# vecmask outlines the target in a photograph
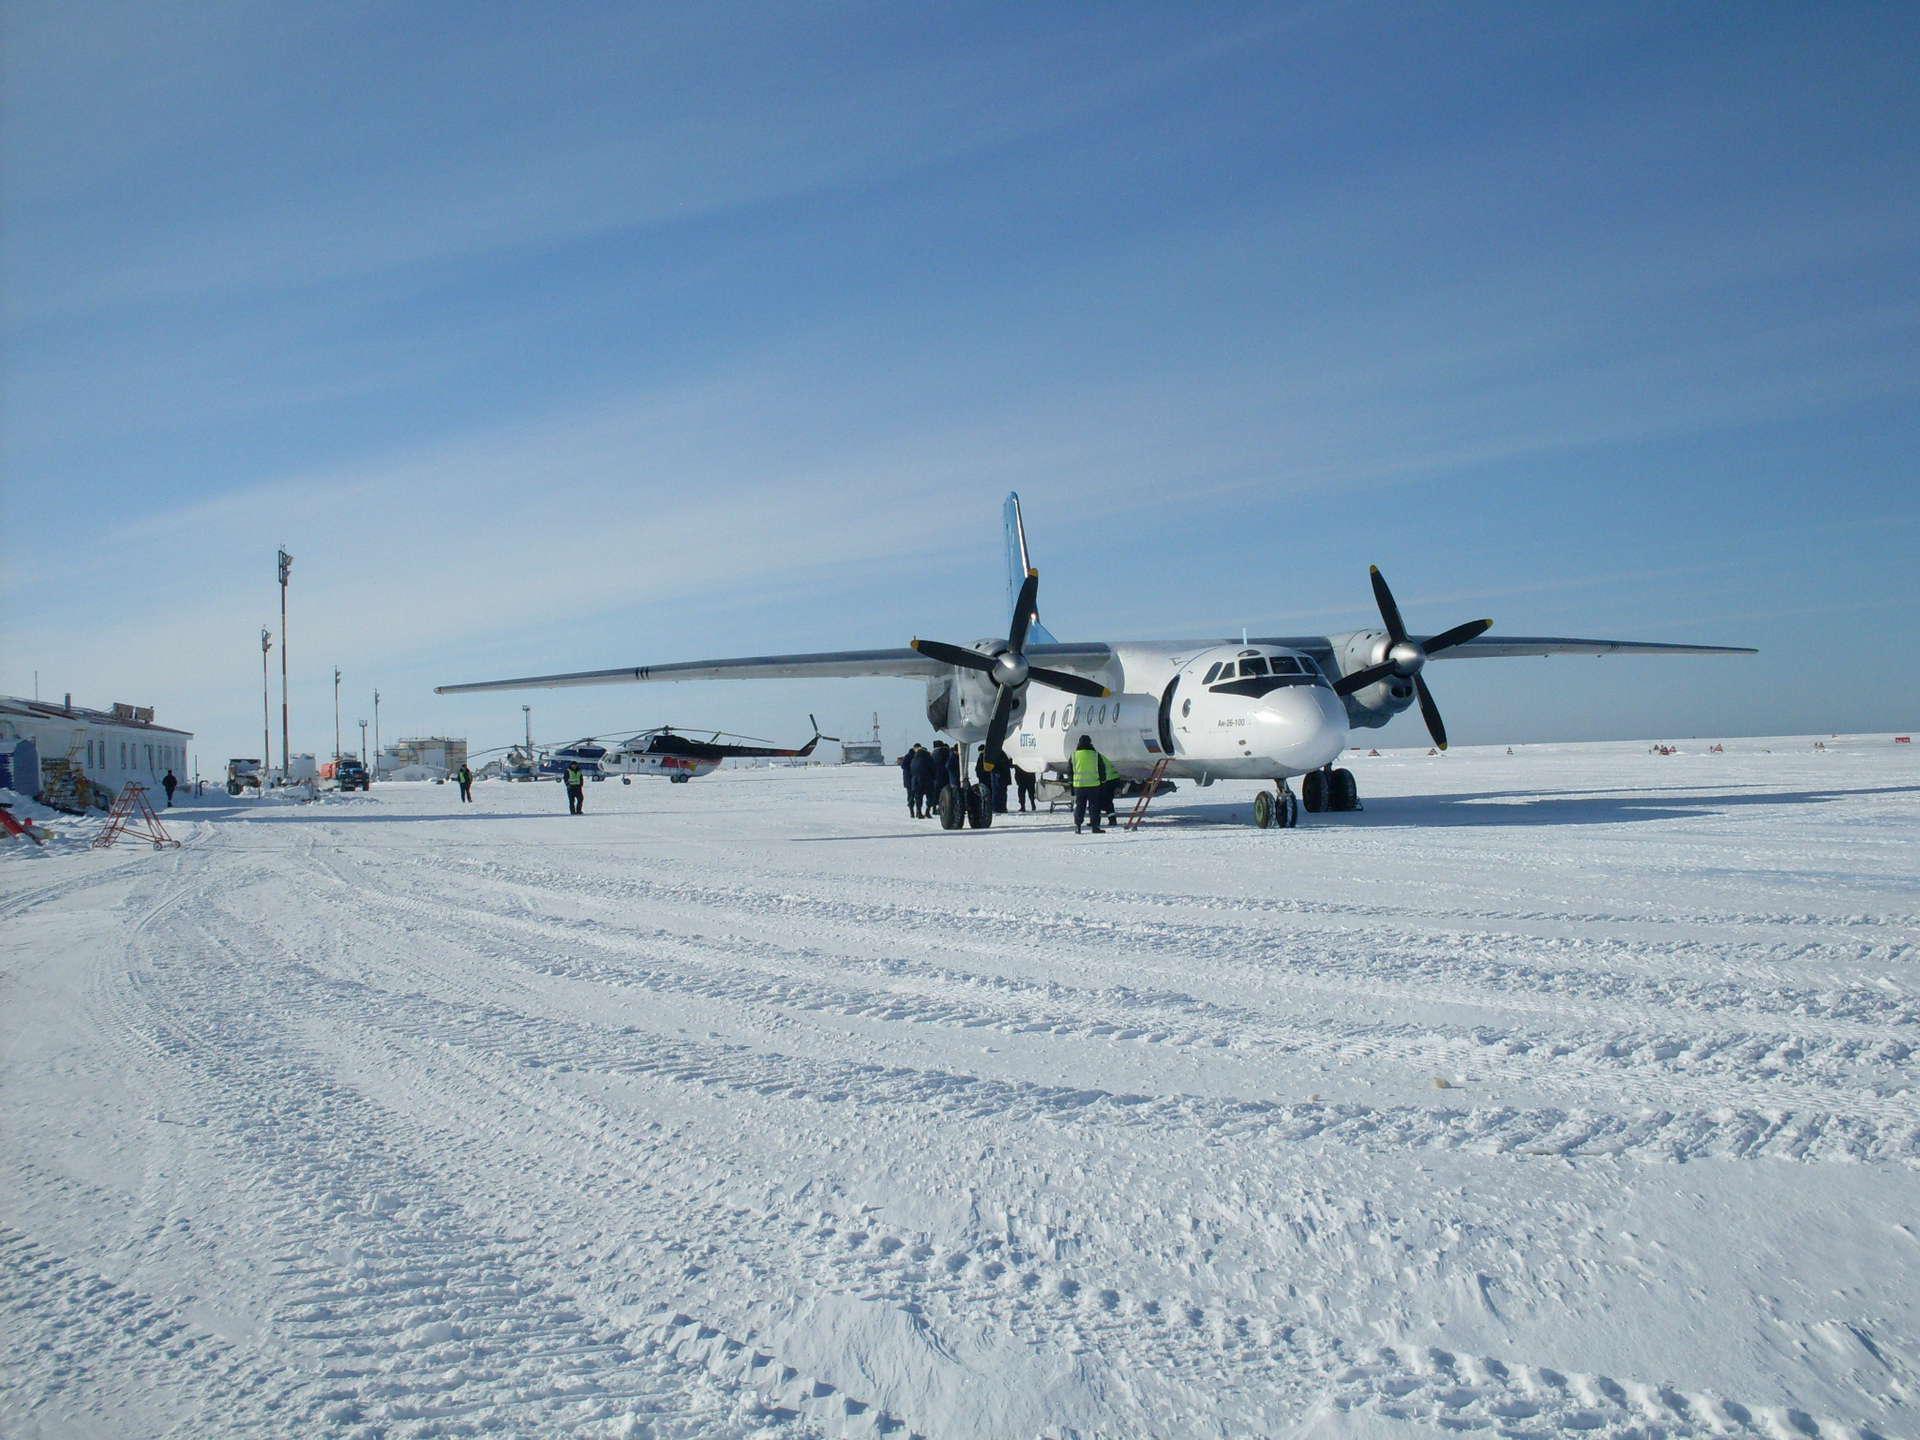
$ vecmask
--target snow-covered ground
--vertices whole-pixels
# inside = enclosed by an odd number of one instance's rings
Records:
[[[1140,833],[1080,837],[1048,815],[952,835],[908,818],[894,770],[729,771],[685,786],[595,784],[578,819],[553,785],[391,786],[299,807],[210,798],[168,814],[185,848],[0,852],[5,1436],[910,1434],[945,1437],[1347,1434],[1920,1435],[1920,755],[1885,738],[1732,742],[1726,755],[1595,744],[1353,759],[1368,810],[1261,833],[1245,821],[1253,786],[1182,789]]]

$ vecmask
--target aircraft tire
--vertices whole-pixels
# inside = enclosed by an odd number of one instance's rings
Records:
[[[624,785],[631,785],[631,776],[623,775],[620,782]]]
[[[979,787],[969,787],[966,793],[966,814],[967,822],[972,828],[982,829],[991,827],[993,812],[984,790]]]
[[[936,802],[937,814],[942,830],[956,830],[964,827],[965,820],[960,795],[955,787],[949,785],[941,787]]]
[[[1256,795],[1253,805],[1253,820],[1257,828],[1265,829],[1273,827],[1276,820],[1276,810],[1275,797],[1270,793],[1263,791]]]
[[[1298,800],[1289,789],[1282,794],[1279,804],[1279,817],[1278,822],[1281,828],[1297,828],[1299,821],[1300,805]]]
[[[1331,791],[1331,809],[1342,812],[1358,811],[1357,781],[1350,770],[1342,768],[1333,771]]]
[[[1325,771],[1309,771],[1302,778],[1301,800],[1308,813],[1320,813],[1329,809],[1338,809],[1339,805],[1329,803],[1329,787]],[[1337,785],[1333,792],[1337,794]]]

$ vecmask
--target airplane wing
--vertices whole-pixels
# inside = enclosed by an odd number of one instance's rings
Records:
[[[930,659],[909,647],[718,659],[524,677],[437,686],[435,693],[441,694],[630,683],[656,683],[703,680],[860,678],[865,677],[924,678],[948,674],[951,666]],[[1097,645],[1032,645],[1026,652],[1030,659],[1074,669],[1095,667],[1111,657],[1109,646]]]
[[[1657,656],[1754,654],[1758,651],[1750,647],[1738,647],[1566,637],[1519,637],[1490,634],[1457,643],[1430,658],[1437,659],[1534,657],[1560,655],[1638,655]],[[1253,636],[1250,643],[1305,651],[1318,656],[1331,656],[1335,650],[1334,637],[1320,636]],[[1235,638],[1190,642],[1196,649],[1242,644]],[[1411,637],[1423,646],[1434,637]]]
[[[1561,655],[1725,655],[1758,653],[1755,648],[1689,644],[1574,638],[1483,635],[1442,651],[1434,659],[1527,657]]]

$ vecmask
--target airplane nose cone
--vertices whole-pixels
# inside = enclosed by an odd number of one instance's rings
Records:
[[[1319,768],[1332,762],[1346,747],[1347,719],[1344,707],[1331,690],[1318,686],[1294,686],[1272,692],[1261,700],[1257,719],[1266,741],[1261,751],[1302,772]]]

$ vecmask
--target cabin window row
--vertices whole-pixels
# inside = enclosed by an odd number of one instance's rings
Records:
[[[1103,704],[1097,707],[1067,707],[1044,714],[1037,723],[1037,729],[1068,728],[1075,724],[1077,718],[1079,723],[1097,726],[1107,724],[1109,705]],[[1116,701],[1111,707],[1113,720],[1118,723],[1120,706]]]
[[[112,768],[127,769],[143,767],[149,770],[167,769],[185,765],[184,748],[170,745],[123,741],[113,742],[104,739],[88,739],[85,743],[85,766],[96,771]]]

